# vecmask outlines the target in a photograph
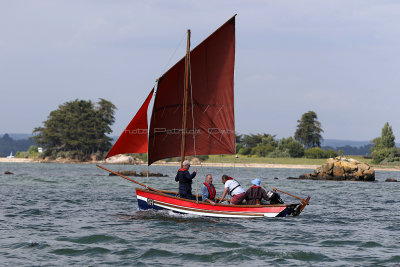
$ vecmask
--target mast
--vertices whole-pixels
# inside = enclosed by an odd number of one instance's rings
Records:
[[[188,30],[187,43],[187,47],[185,63],[185,83],[184,98],[183,111],[182,132],[181,153],[181,167],[183,167],[182,164],[185,159],[186,137],[187,117],[187,107],[188,97],[189,77],[190,68],[189,66],[190,60],[189,62],[190,52],[190,40],[191,32],[189,28]]]

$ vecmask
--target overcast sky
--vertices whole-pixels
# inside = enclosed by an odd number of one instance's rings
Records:
[[[323,137],[327,139],[370,140],[379,135],[385,122],[389,122],[396,136],[400,139],[400,1],[368,0],[303,1],[299,0],[239,1],[232,0],[224,1],[207,0],[185,1],[82,0],[78,1],[38,0],[34,1],[0,0],[0,133],[31,133],[34,128],[42,125],[47,116],[61,104],[78,98],[96,101],[100,98],[108,99],[118,107],[113,135],[119,135],[135,114],[154,84],[156,79],[184,55],[186,29],[192,29],[192,48],[200,42],[236,13],[235,117],[237,133],[268,133],[283,137],[293,136],[297,123],[303,113],[312,110],[316,112],[324,130]]]

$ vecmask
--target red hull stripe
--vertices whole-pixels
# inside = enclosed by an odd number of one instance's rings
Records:
[[[285,209],[287,205],[280,205],[267,207],[263,206],[257,207],[249,207],[243,206],[243,207],[227,205],[222,206],[216,205],[215,206],[206,204],[203,202],[196,203],[196,202],[187,201],[172,197],[165,196],[149,192],[150,191],[142,191],[136,190],[136,194],[139,196],[151,199],[165,203],[182,207],[206,211],[230,212],[253,213],[279,213]]]

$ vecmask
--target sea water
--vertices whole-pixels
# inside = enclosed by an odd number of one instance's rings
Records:
[[[353,182],[289,180],[287,178],[313,171],[302,169],[228,168],[222,164],[215,167],[201,167],[193,185],[193,191],[199,190],[206,174],[212,173],[217,194],[221,195],[223,188],[220,178],[223,173],[236,177],[246,190],[251,184],[251,179],[258,177],[270,190],[275,187],[302,197],[312,196],[310,202],[299,217],[243,219],[221,219],[184,215],[166,211],[139,211],[134,189],[136,185],[119,177],[113,176],[91,164],[48,164],[0,163],[0,266],[158,266],[179,265],[192,266],[209,265],[215,266],[234,265],[257,266],[275,265],[284,266],[400,266],[400,183],[384,182],[386,178],[400,179],[400,172],[376,171],[376,183]],[[178,167],[168,166],[151,166],[149,172],[160,172],[170,176],[158,178],[135,178],[140,182],[159,189],[176,190],[178,184],[173,180]],[[146,170],[146,166],[107,165],[114,170]],[[281,194],[285,202],[296,202],[294,198]],[[14,175],[4,175],[4,171],[12,171]]]

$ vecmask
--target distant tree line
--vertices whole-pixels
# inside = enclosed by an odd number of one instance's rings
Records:
[[[35,144],[33,140],[25,139],[19,140],[15,140],[8,135],[9,134],[4,134],[0,139],[0,156],[3,157],[10,155],[11,151],[15,156],[18,150],[19,151],[27,151],[30,146]]]
[[[96,104],[91,101],[79,100],[78,99],[60,105],[57,110],[52,111],[42,127],[38,127],[34,129],[32,139],[40,146],[44,149],[43,157],[49,156],[53,158],[62,157],[84,160],[94,155],[99,159],[103,157],[103,154],[111,148],[111,144],[112,138],[106,135],[112,133],[111,126],[115,120],[114,116],[116,107],[110,102],[104,99],[100,99]]]
[[[311,147],[307,149],[305,147],[292,137],[277,139],[275,135],[265,134],[236,135],[236,150],[238,154],[250,156],[267,157],[292,157],[299,158],[297,157],[316,158],[326,158],[339,156],[337,152],[333,150],[324,150],[319,147]]]
[[[325,150],[334,150],[338,152],[338,154],[348,155],[352,155],[369,156],[371,147],[373,147],[373,144],[370,144],[359,147],[347,145],[345,146],[339,146],[335,148],[330,146],[323,146],[322,149]]]
[[[339,154],[332,149],[324,150],[320,148],[322,137],[321,133],[323,132],[321,124],[317,119],[317,114],[313,111],[309,111],[301,116],[301,119],[297,121],[298,125],[293,137],[284,138],[277,140],[275,135],[264,133],[264,134],[236,135],[236,150],[238,154],[251,156],[268,157],[295,157],[322,158],[335,157]]]

